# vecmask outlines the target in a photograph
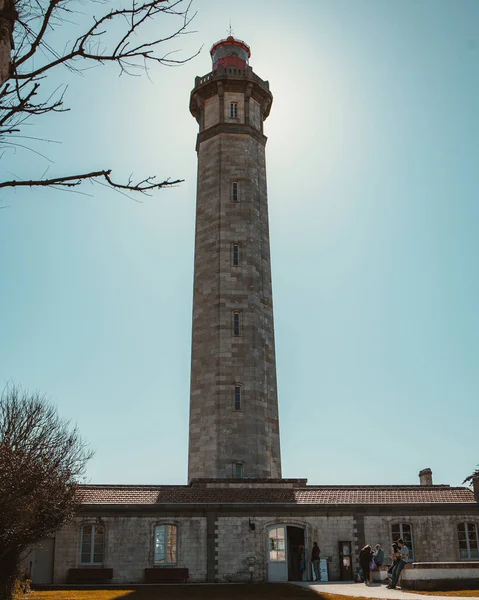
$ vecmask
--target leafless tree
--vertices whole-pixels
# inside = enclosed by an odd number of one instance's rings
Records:
[[[78,73],[92,65],[115,63],[121,73],[134,74],[140,69],[146,70],[155,64],[171,66],[183,64],[194,57],[179,58],[168,50],[162,51],[167,43],[186,34],[193,16],[190,9],[192,0],[0,0],[0,150],[2,154],[15,137],[19,137],[26,122],[48,113],[65,111],[65,88],[55,89],[48,88],[49,76],[54,70],[65,68]],[[100,168],[94,171],[59,175],[54,177],[25,180],[0,181],[0,188],[44,186],[64,188],[77,186],[86,180],[101,180],[107,185],[117,189],[144,193],[181,183],[179,179],[158,181],[152,175],[137,181],[130,178],[122,184],[113,179],[109,168]],[[86,25],[77,25],[77,32],[72,40],[65,45],[61,33],[65,27],[74,28],[75,20],[84,21],[84,15],[79,12],[79,7],[86,7],[92,14]],[[146,31],[149,23],[158,23],[162,17],[168,17],[173,27],[161,37],[148,37]]]
[[[43,539],[52,535],[56,530],[73,517],[78,507],[77,487],[91,453],[75,427],[71,428],[68,423],[59,417],[55,408],[43,397],[37,394],[30,394],[18,387],[11,385],[5,390],[0,399],[0,600],[11,600],[21,558],[31,546]]]

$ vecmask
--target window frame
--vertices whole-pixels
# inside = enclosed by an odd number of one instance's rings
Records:
[[[233,387],[233,407],[235,411],[240,411],[243,409],[242,402],[242,385],[239,383],[235,383]]]
[[[242,312],[238,310],[234,310],[232,313],[232,328],[233,336],[236,337],[241,337],[242,333],[241,313]]]
[[[153,565],[156,567],[174,567],[178,565],[178,525],[175,523],[161,522],[155,524],[153,530]],[[164,559],[157,558],[157,549],[159,545],[157,542],[157,530],[164,529],[164,536],[163,547]],[[168,550],[170,529],[174,532],[174,548],[169,550]],[[174,556],[174,562],[169,562],[168,557],[169,553]]]
[[[393,544],[398,538],[402,538],[404,540],[404,544],[408,547],[409,551],[407,562],[415,561],[414,531],[413,526],[410,522],[395,522],[391,524],[391,537]],[[399,533],[393,533],[394,528],[399,528]],[[409,528],[409,533],[405,532],[405,527]]]
[[[244,479],[244,466],[242,462],[236,461],[233,465],[233,478],[236,479],[240,480]],[[238,476],[238,469],[239,467],[239,472],[240,476]]]
[[[457,524],[457,536],[459,555],[459,560],[472,560],[476,561],[479,560],[479,527],[477,523],[469,521],[462,521]],[[474,529],[470,532],[473,533],[475,538],[476,552],[475,557],[471,553],[471,548],[470,546],[471,538],[469,530],[470,526]],[[461,542],[465,542],[466,548],[467,556],[461,556]],[[459,528],[462,526],[464,529],[464,540],[461,540]]]
[[[104,565],[105,553],[105,525],[98,523],[84,523],[81,527],[80,550],[80,565],[99,566]],[[89,560],[85,561],[83,560],[84,554],[84,539],[85,529],[89,529],[90,540],[89,549]],[[97,531],[101,528],[101,561],[95,561],[95,556],[99,554],[98,547],[95,542],[95,538],[100,535]]]
[[[236,101],[230,101],[230,115],[229,115],[231,119],[237,119],[239,111],[238,108],[239,103]]]
[[[236,204],[240,203],[239,202],[239,181],[237,180],[232,180],[231,182],[230,195],[230,199],[231,203]]]
[[[268,553],[267,560],[272,563],[279,563],[277,562],[285,563],[287,559],[286,548],[286,526],[279,524],[268,529],[268,534],[267,549]],[[282,529],[282,537],[277,534]]]
[[[240,244],[236,242],[232,244],[231,257],[231,263],[233,267],[240,267],[240,260],[241,246]]]

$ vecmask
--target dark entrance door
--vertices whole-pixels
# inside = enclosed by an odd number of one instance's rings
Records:
[[[339,542],[339,550],[340,572],[340,581],[352,581],[353,577],[352,565],[351,548],[352,544],[349,540],[348,542]]]
[[[300,569],[301,557],[302,551],[305,545],[305,530],[299,527],[289,526],[287,528],[288,558],[288,581],[298,581],[302,580],[302,573]],[[307,568],[306,563],[304,568]]]

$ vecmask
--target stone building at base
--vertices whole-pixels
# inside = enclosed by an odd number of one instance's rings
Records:
[[[31,564],[33,579],[35,583],[138,583],[187,580],[191,582],[248,582],[312,579],[311,567],[302,576],[298,569],[298,547],[303,544],[309,552],[314,541],[318,541],[321,549],[323,576],[331,580],[351,580],[358,567],[357,561],[359,549],[366,543],[383,545],[387,554],[393,540],[402,535],[410,549],[410,561],[478,561],[479,500],[470,489],[443,485],[392,486],[308,486],[305,480],[229,480],[201,479],[184,486],[91,485],[82,487],[82,510],[79,516],[36,552]]]

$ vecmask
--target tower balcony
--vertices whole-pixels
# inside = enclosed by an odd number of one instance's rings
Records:
[[[258,129],[262,131],[262,122],[269,116],[273,98],[269,88],[269,82],[262,79],[254,73],[252,68],[247,65],[245,69],[229,66],[218,68],[205,75],[195,77],[195,86],[190,95],[190,111],[199,123],[201,131],[218,122],[222,123],[228,120],[228,115],[224,112],[225,108],[224,100],[226,95],[232,97],[237,94],[242,98],[245,108],[244,123],[249,124],[249,106],[253,100],[259,107]],[[211,124],[204,117],[205,105],[209,103],[211,105],[217,95],[221,108],[216,122]]]

